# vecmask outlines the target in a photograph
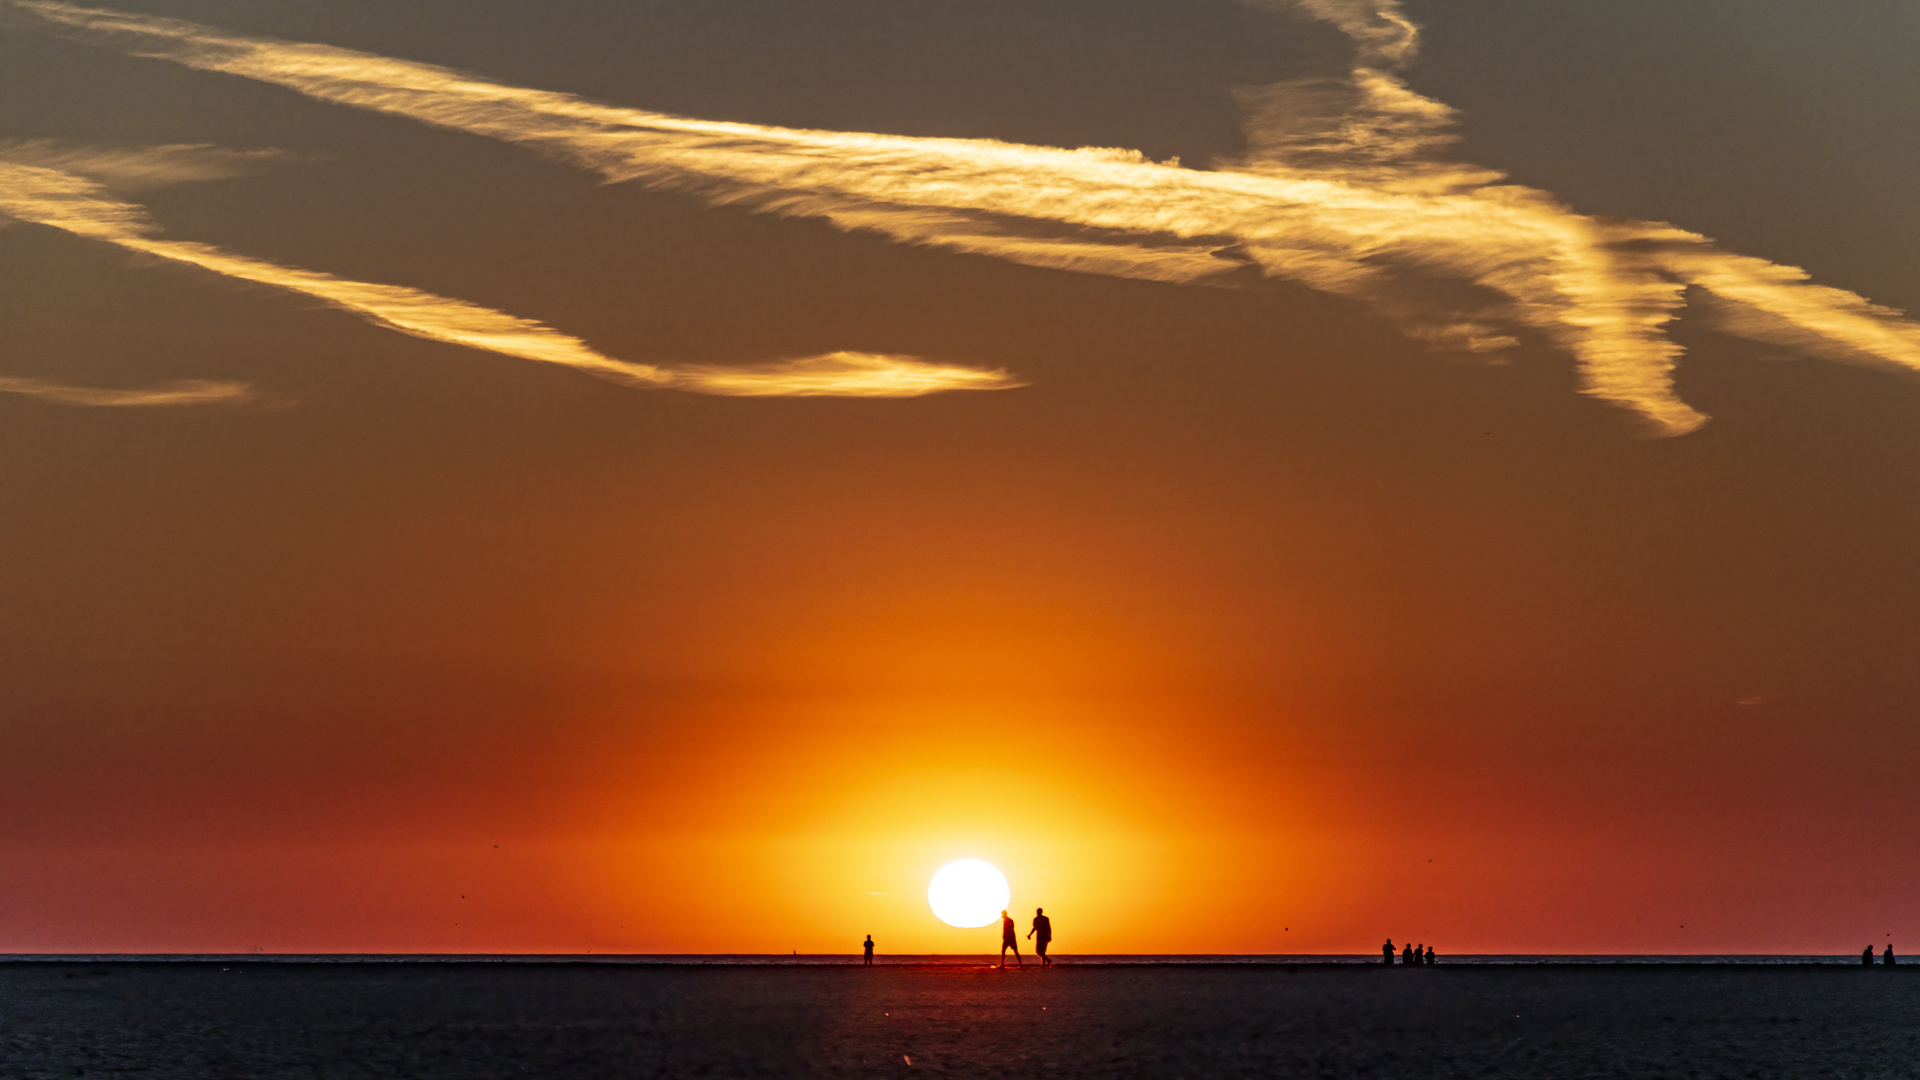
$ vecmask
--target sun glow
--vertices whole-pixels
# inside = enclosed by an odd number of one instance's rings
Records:
[[[1010,903],[1010,888],[1006,878],[995,866],[980,860],[966,859],[948,864],[935,873],[928,888],[928,901],[935,915],[951,926],[966,928],[982,927],[994,922]]]

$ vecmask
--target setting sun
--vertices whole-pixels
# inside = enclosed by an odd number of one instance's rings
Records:
[[[963,928],[982,927],[994,922],[1010,902],[1010,888],[1006,878],[995,866],[980,860],[968,859],[950,863],[936,872],[928,887],[928,901],[935,915],[950,925]]]

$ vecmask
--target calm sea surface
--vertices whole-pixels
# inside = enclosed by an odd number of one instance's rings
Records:
[[[313,963],[393,963],[610,964],[698,966],[815,966],[860,965],[861,954],[305,954],[0,954],[0,962],[43,961],[52,962]],[[1792,955],[1770,954],[1720,955],[1594,955],[1513,954],[1437,955],[1439,965],[1860,965],[1860,955]],[[1377,955],[1310,954],[1292,955],[1212,954],[1055,954],[1054,961],[1061,965],[1379,965],[1382,959]],[[993,954],[875,955],[875,965],[978,967],[998,964]],[[1028,954],[1026,963],[1038,963]]]
[[[1437,967],[1384,968],[1367,956],[1113,956],[1066,958],[1055,968],[993,969],[987,956],[887,957],[870,969],[848,956],[242,956],[16,958],[0,964],[0,1078],[45,1080],[112,1075],[152,1080],[672,1080],[904,1080],[915,1074],[1019,1080],[1242,1080],[1271,1077],[1364,1080],[1752,1078],[1756,1080],[1907,1080],[1920,1072],[1920,964],[1863,969],[1855,956],[1446,956]]]

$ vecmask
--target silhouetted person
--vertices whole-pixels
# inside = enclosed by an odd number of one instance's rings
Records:
[[[1395,949],[1389,937],[1383,946],[1383,964],[1391,966],[1394,962]]]
[[[1436,963],[1434,950],[1430,945],[1425,949],[1424,962],[1425,965],[1432,965]]]
[[[1894,952],[1890,943],[1886,945],[1882,961],[1883,965],[1888,966],[1895,966]]]
[[[1017,964],[1023,968],[1024,964],[1018,949],[1015,922],[1004,909],[1002,915],[1002,942],[999,965],[1003,970],[1006,951],[1009,947],[1013,950]]]
[[[1411,945],[1408,945],[1403,948],[1401,959],[1402,965],[1410,965],[1414,963],[1413,954],[1413,949]]]
[[[875,945],[870,934],[868,934],[864,942],[864,966],[871,966],[873,962],[873,957]]]
[[[1861,963],[1865,966],[1872,966],[1874,962],[1874,950],[1869,946],[1863,951]]]
[[[1035,939],[1035,950],[1042,962],[1043,968],[1052,966],[1048,953],[1048,949],[1052,936],[1050,919],[1044,915],[1044,908],[1036,908],[1036,914],[1032,922],[1032,926],[1027,936]]]

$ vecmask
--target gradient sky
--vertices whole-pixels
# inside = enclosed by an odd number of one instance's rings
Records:
[[[1868,942],[1920,950],[1920,629],[1920,330],[1897,313],[1920,306],[1920,10],[1902,0],[1448,0],[968,0],[546,0],[168,0],[94,9],[5,0],[0,35],[0,951],[849,952],[870,932],[887,952],[990,951],[992,934],[937,923],[923,897],[934,868],[965,856],[1000,865],[1019,908],[1048,907],[1060,952],[1368,952],[1387,934],[1453,952],[1856,952]]]

